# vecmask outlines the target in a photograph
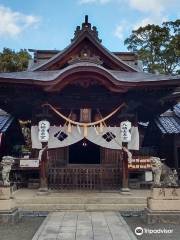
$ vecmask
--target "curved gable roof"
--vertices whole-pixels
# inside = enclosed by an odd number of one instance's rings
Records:
[[[94,46],[96,48],[110,61],[115,65],[117,66],[116,71],[119,67],[119,70],[123,70],[129,72],[137,72],[139,71],[135,68],[129,65],[122,60],[114,54],[107,49],[92,35],[90,31],[84,30],[78,36],[78,37],[73,40],[71,44],[67,46],[64,50],[58,53],[54,56],[45,62],[31,70],[34,71],[42,71],[49,70],[50,67],[59,62],[74,49],[82,42],[84,41],[82,40],[88,39]]]

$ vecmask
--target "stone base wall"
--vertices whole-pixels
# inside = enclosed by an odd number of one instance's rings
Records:
[[[145,212],[145,219],[148,224],[156,223],[160,222],[161,223],[167,223],[180,224],[180,188],[174,187],[176,188],[153,188],[151,194],[151,195],[147,200],[147,208]]]
[[[21,217],[19,212],[18,209],[11,209],[11,211],[0,211],[0,224],[13,223],[13,224],[18,222],[20,220],[20,216]]]
[[[169,188],[154,188],[151,190],[151,194],[150,198],[159,200],[166,199],[166,200],[169,199],[167,200],[179,199],[180,201],[180,188],[178,187],[171,188],[173,187]]]
[[[0,212],[3,211],[10,211],[10,210],[15,208],[15,204],[13,200],[14,199],[10,199],[6,200],[0,200]]]
[[[165,223],[172,224],[180,224],[180,211],[153,211],[149,209],[146,209],[145,212],[144,217],[145,223],[150,224],[154,224],[158,223],[167,224]]]
[[[156,211],[180,211],[180,188],[153,188],[151,192],[151,196],[147,199],[147,205],[148,209]]]
[[[14,223],[18,221],[20,217],[18,209],[15,207],[15,203],[12,197],[12,193],[11,188],[10,186],[0,186],[0,223]]]
[[[7,200],[11,198],[11,187],[9,186],[0,186],[0,200]]]

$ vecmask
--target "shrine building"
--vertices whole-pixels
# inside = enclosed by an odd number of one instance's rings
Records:
[[[16,157],[16,163],[13,167],[12,180],[21,186],[30,187],[34,182],[40,180],[40,188],[60,189],[113,189],[128,188],[128,177],[136,178],[140,172],[141,176],[146,172],[152,172],[149,157],[154,155],[166,158],[160,150],[154,148],[153,143],[147,140],[146,132],[151,135],[146,126],[152,122],[169,109],[176,105],[180,98],[180,76],[153,74],[143,72],[141,64],[135,53],[127,52],[112,52],[103,46],[96,27],[90,25],[87,15],[82,25],[77,27],[69,45],[62,50],[41,50],[29,49],[35,56],[30,62],[27,71],[6,73],[0,73],[0,108],[6,112],[6,118],[1,116],[4,123],[0,123],[1,135],[1,156],[10,155]],[[170,166],[180,168],[180,159]],[[132,161],[128,161],[128,155],[125,149],[132,154]],[[173,160],[167,153],[167,164]],[[12,125],[9,119],[14,123],[12,129],[8,126]],[[126,124],[123,129],[122,123]],[[7,124],[5,129],[3,124]]]

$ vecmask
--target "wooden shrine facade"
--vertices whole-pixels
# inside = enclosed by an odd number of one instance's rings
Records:
[[[0,108],[1,108],[23,123],[29,122],[26,127],[37,126],[40,120],[46,119],[50,122],[51,126],[62,126],[67,123],[61,118],[47,107],[43,107],[47,103],[51,105],[66,116],[75,117],[76,121],[81,121],[81,111],[86,108],[91,110],[90,122],[107,115],[119,106],[123,104],[123,108],[106,121],[105,124],[112,127],[119,126],[121,121],[125,120],[129,120],[133,126],[137,126],[139,122],[147,122],[159,115],[175,104],[179,97],[179,93],[180,81],[179,76],[170,76],[150,74],[140,71],[138,65],[137,56],[133,53],[125,53],[111,52],[103,46],[99,37],[96,27],[92,27],[86,15],[85,21],[82,25],[77,27],[70,45],[61,51],[53,50],[33,50],[34,54],[34,59],[30,64],[28,70],[24,72],[4,73],[0,73]],[[119,188],[123,180],[124,172],[123,153],[122,149],[116,150],[94,146],[89,142],[83,141],[67,147],[49,149],[42,159],[40,169],[41,180],[51,188],[64,189],[68,188],[83,189],[90,189]],[[35,149],[30,149],[29,158],[37,158],[39,150]],[[90,152],[83,152],[86,148]],[[125,175],[127,179],[127,171]]]
[[[59,162],[59,157],[57,157],[57,152],[60,150],[49,150],[49,172],[48,176],[49,176],[48,182],[49,188],[54,189],[87,189],[91,190],[96,189],[96,190],[111,189],[116,189],[120,187],[122,179],[121,180],[122,170],[121,162],[122,156],[121,151],[101,148],[99,149],[100,153],[100,156],[97,156],[97,152],[93,151],[93,149],[91,146],[91,150],[85,148],[87,155],[91,151],[91,158],[92,162],[87,163],[86,153],[83,158],[80,156],[76,155],[76,160],[83,160],[85,163],[68,163],[69,158],[68,157],[68,153],[72,150],[67,148],[63,149],[67,157],[61,159],[68,161],[63,165],[57,166],[58,160]],[[94,162],[95,158],[100,161],[97,163]],[[83,146],[79,151],[84,151]],[[76,144],[73,146],[76,147]]]

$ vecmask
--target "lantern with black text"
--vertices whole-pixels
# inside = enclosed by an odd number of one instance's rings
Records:
[[[121,122],[120,126],[121,132],[121,136],[122,142],[130,142],[131,140],[131,131],[130,133],[131,129],[131,122],[127,121],[122,121],[124,122]]]
[[[50,124],[47,120],[43,120],[39,122],[38,127],[38,131],[39,129],[38,133],[38,137],[40,142],[48,142],[49,138],[49,132]]]

